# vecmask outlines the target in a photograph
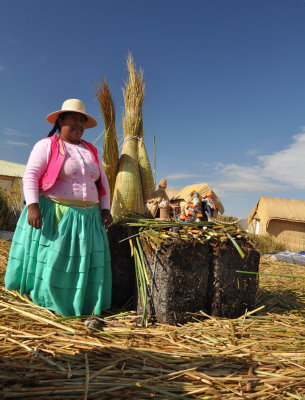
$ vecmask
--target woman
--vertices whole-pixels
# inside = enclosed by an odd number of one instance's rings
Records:
[[[5,278],[5,285],[7,289],[17,290],[31,296],[34,303],[65,316],[100,314],[102,310],[109,308],[111,303],[111,271],[109,247],[105,229],[111,224],[109,185],[97,150],[92,144],[81,139],[85,129],[98,125],[95,119],[86,113],[84,104],[79,99],[69,99],[64,102],[61,110],[49,114],[46,119],[54,125],[48,136],[35,144],[29,158],[23,180],[24,194],[27,206],[23,211],[18,222],[12,243]],[[102,210],[100,215],[99,206]]]

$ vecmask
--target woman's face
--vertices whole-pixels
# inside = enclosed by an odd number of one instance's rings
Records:
[[[59,119],[59,123],[61,130],[61,136],[63,140],[69,143],[75,144],[79,144],[82,136],[84,132],[86,121],[86,117],[79,113],[73,112],[65,115],[63,119]]]

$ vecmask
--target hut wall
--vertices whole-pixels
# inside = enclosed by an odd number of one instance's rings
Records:
[[[288,249],[294,251],[298,251],[305,250],[305,223],[289,221],[279,220],[274,219],[270,221],[266,231],[266,233],[273,237],[277,240],[285,243]]]
[[[14,179],[13,177],[3,176],[0,175],[0,187],[5,190],[11,190],[13,183]]]
[[[248,224],[246,228],[247,228],[247,232],[248,231],[251,233],[255,233],[256,220],[254,219],[252,219],[249,224]]]
[[[257,219],[253,220],[255,221],[255,228],[254,232],[257,234],[260,234],[265,235],[267,233],[266,228],[267,223],[268,219],[268,216],[266,215],[261,216],[260,214],[259,222],[259,226],[257,230],[256,223]]]

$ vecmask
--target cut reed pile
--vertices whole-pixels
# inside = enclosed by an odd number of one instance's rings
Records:
[[[138,317],[132,313],[108,313],[103,316],[104,326],[102,331],[90,331],[83,323],[83,319],[68,318],[60,319],[48,311],[34,305],[16,292],[6,291],[3,286],[3,278],[10,242],[0,240],[0,270],[1,274],[0,297],[0,380],[1,394],[4,399],[16,398],[29,399],[146,399],[150,398],[167,399],[171,398],[190,399],[305,399],[305,293],[304,280],[261,276],[260,289],[256,311],[233,320],[208,317],[204,320],[199,320],[203,315],[194,315],[194,322],[178,327],[155,324],[142,329],[138,324]],[[261,272],[304,276],[304,268],[282,263],[273,263],[265,255],[262,259]],[[279,301],[282,308],[278,310]]]
[[[105,77],[103,80],[103,87],[100,82],[99,87],[96,94],[100,104],[104,120],[105,132],[104,140],[103,145],[103,164],[106,175],[107,176],[110,189],[110,197],[112,201],[116,177],[119,159],[119,150],[117,137],[115,125],[115,110],[114,103]]]

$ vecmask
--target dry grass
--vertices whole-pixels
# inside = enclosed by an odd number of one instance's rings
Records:
[[[14,231],[19,217],[21,212],[21,180],[16,179],[12,186],[11,191],[5,190],[0,187],[0,230],[7,231]]]
[[[264,254],[265,253],[273,253],[283,251],[287,250],[286,249],[286,245],[283,243],[275,239],[268,235],[257,235],[249,233],[248,232],[248,236],[250,240],[256,249],[260,252]]]
[[[278,276],[260,276],[260,282],[256,302],[257,307],[264,305],[267,312],[283,314],[288,312],[305,317],[305,267],[302,265],[290,264],[275,260],[272,260],[270,255],[261,255],[260,272],[267,274],[294,276],[303,277],[303,279],[289,278]]]
[[[56,316],[36,306],[16,292],[6,291],[3,286],[3,279],[10,243],[0,239],[0,380],[1,394],[4,399],[16,398],[23,399],[170,399],[305,399],[305,280],[265,276],[261,276],[257,303],[258,311],[233,320],[210,317],[200,321],[194,314],[194,322],[178,327],[156,324],[141,329],[137,324],[133,313],[104,314],[106,322],[103,331],[91,332],[80,319],[56,320]],[[261,260],[261,272],[305,276],[304,267],[271,261],[270,257],[264,255]]]

